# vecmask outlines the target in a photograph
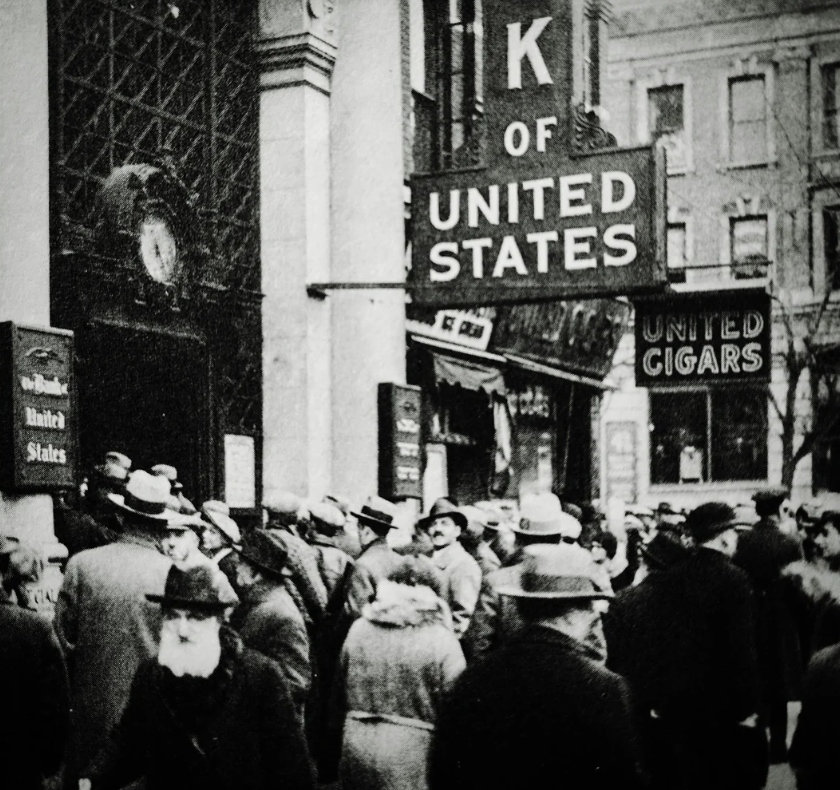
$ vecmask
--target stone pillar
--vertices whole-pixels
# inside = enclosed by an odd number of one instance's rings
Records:
[[[330,153],[329,130],[331,76],[336,52],[332,23],[331,3],[326,0],[262,0],[260,7],[260,49],[262,57],[260,113],[261,224],[263,353],[264,376],[263,409],[264,443],[264,495],[287,489],[302,495],[321,496],[330,486],[331,447],[330,302],[308,297],[306,283],[329,280],[330,245]]]
[[[47,45],[47,4],[45,0],[0,0],[0,162],[0,320],[42,326],[49,326],[49,119]],[[30,542],[54,542],[52,504],[49,495],[16,495],[0,492],[0,532],[17,536]]]
[[[340,282],[404,282],[402,99],[400,16],[401,3],[394,0],[341,0],[339,24],[339,54],[333,77],[331,127],[332,177],[332,280]],[[356,502],[377,491],[377,383],[386,381],[405,382],[405,315],[403,290],[337,290],[330,292],[333,320],[333,487]]]

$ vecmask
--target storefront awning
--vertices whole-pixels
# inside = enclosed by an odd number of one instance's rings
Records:
[[[412,336],[413,341],[430,349],[433,353],[434,372],[436,380],[475,391],[482,390],[489,394],[495,393],[505,397],[506,391],[502,368],[507,363],[503,356],[464,347],[438,340],[417,336]]]
[[[506,360],[512,367],[538,374],[567,381],[602,390],[617,390],[617,386],[611,382],[580,375],[551,366],[547,365],[513,354],[504,354]]]

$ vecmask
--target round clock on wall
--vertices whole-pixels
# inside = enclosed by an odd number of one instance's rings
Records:
[[[177,278],[180,262],[179,257],[180,253],[178,241],[169,218],[164,210],[152,208],[145,212],[139,224],[140,257],[149,276],[156,282],[168,285],[174,283]]]

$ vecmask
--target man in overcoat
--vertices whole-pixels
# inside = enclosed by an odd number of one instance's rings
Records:
[[[223,624],[226,612],[235,604],[237,598],[219,583],[221,577],[208,565],[197,565],[184,570],[172,567],[163,591],[147,597],[163,609],[159,652],[141,665],[133,682],[127,706],[107,745],[83,773],[82,789],[115,790],[145,775],[145,790],[184,790],[191,787],[212,790],[315,790],[314,776],[301,725],[277,663],[244,646],[240,638]]]
[[[650,764],[657,787],[669,790],[755,790],[763,786],[767,771],[764,729],[757,727],[758,692],[752,593],[748,577],[730,561],[737,544],[739,523],[734,510],[725,503],[703,503],[689,514],[684,524],[697,545],[683,557],[673,549],[657,552],[671,568],[649,574],[637,588],[627,591],[613,603],[607,617],[608,665],[628,679],[639,707],[639,715],[649,733],[658,733]]]
[[[359,534],[362,550],[350,575],[344,609],[346,619],[351,622],[359,617],[364,606],[374,600],[378,583],[385,578],[402,563],[402,558],[390,548],[387,542],[387,536],[391,529],[396,528],[395,518],[396,514],[393,504],[382,498],[371,496],[358,512],[352,512],[359,525]]]
[[[279,546],[261,530],[253,530],[245,536],[241,545],[237,547],[236,585],[241,601],[231,619],[231,625],[239,634],[247,646],[274,660],[284,675],[290,694],[298,712],[302,716],[312,680],[312,669],[309,640],[303,616],[284,586],[283,579],[286,558]]]
[[[478,663],[466,667],[438,717],[432,748],[429,780],[430,790],[449,790],[472,787],[490,790],[545,787],[552,785],[590,790],[632,790],[643,787],[643,776],[626,682],[594,661],[583,641],[597,615],[593,603],[612,594],[597,589],[591,576],[591,563],[577,546],[534,545],[528,549],[516,579],[499,592],[516,600],[525,626],[518,634]]]
[[[14,604],[5,592],[5,584],[0,584],[0,663],[5,681],[0,704],[0,750],[5,756],[0,773],[0,785],[17,790],[41,790],[43,780],[57,773],[62,761],[69,731],[69,711],[68,684],[64,659],[55,632],[44,617]],[[19,547],[17,542],[0,534],[0,582],[5,582],[10,574],[10,555]]]
[[[789,492],[783,488],[770,488],[755,493],[753,497],[758,522],[752,528],[741,533],[734,562],[747,573],[753,588],[756,612],[756,643],[761,681],[761,715],[763,723],[770,728],[771,762],[783,762],[786,758],[787,702],[798,697],[798,686],[804,669],[792,589],[781,573],[784,567],[804,557],[799,537],[786,534],[780,529],[781,522],[780,509]]]
[[[162,591],[171,562],[160,552],[159,545],[167,524],[185,517],[168,509],[169,485],[166,479],[138,470],[129,477],[124,494],[109,494],[112,504],[120,513],[124,524],[117,543],[80,552],[69,560],[57,603],[55,624],[67,661],[70,679],[72,718],[72,747],[71,764],[80,769],[95,755],[118,720],[127,700],[132,680],[139,664],[157,651],[160,622],[159,608],[149,603],[144,596],[149,591]]]
[[[476,560],[471,557],[459,540],[468,527],[468,517],[445,498],[439,498],[433,505],[428,516],[419,520],[416,526],[418,532],[425,532],[429,535],[433,548],[432,560],[441,575],[441,596],[448,605],[452,614],[454,629],[457,637],[461,638],[467,629],[476,607],[482,580],[482,572]]]

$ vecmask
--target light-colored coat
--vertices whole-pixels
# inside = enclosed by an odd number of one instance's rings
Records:
[[[156,549],[153,539],[125,533],[117,543],[80,552],[69,560],[57,605],[55,626],[67,659],[70,677],[74,763],[79,768],[84,767],[106,741],[112,728],[119,720],[128,698],[132,681],[139,664],[157,654],[161,619],[159,606],[147,600],[146,593],[162,594],[171,562]]]
[[[460,638],[466,632],[476,607],[482,582],[482,572],[477,562],[471,557],[460,543],[456,541],[443,549],[434,552],[432,560],[441,573],[443,581],[441,595],[451,609],[455,633]]]
[[[423,790],[427,787],[426,764],[433,730],[442,701],[465,666],[463,654],[451,627],[451,617],[446,604],[427,587],[411,587],[384,581],[379,583],[376,601],[364,608],[362,617],[352,626],[342,652],[340,673],[346,717],[341,773],[343,790]]]

